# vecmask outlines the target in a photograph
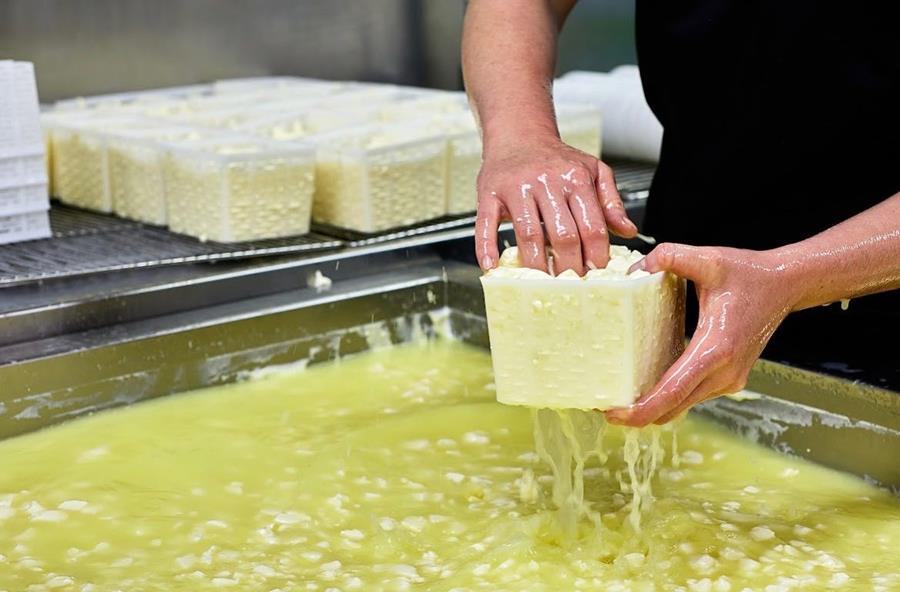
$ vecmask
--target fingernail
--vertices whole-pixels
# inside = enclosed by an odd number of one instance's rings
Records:
[[[605,414],[608,422],[616,425],[620,425],[624,424],[627,417],[619,413],[615,413],[611,411],[606,411]]]
[[[493,269],[494,265],[494,260],[489,256],[484,256],[482,259],[482,268],[485,270]]]
[[[630,230],[636,233],[638,229],[634,223],[629,219],[625,217],[625,221]]]
[[[631,266],[628,271],[629,274],[639,270],[644,271],[646,270],[646,256]]]

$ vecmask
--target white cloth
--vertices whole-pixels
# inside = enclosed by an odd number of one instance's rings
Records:
[[[631,65],[617,67],[609,73],[581,71],[571,71],[554,82],[554,99],[559,104],[587,104],[599,109],[603,119],[602,126],[603,154],[655,162],[659,160],[663,129],[644,98],[638,67]]]

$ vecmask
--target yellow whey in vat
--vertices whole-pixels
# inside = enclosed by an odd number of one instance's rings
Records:
[[[271,375],[238,385],[214,388],[105,413],[0,444],[0,590],[19,591],[380,590],[607,590],[735,590],[897,590],[897,549],[900,544],[900,501],[862,481],[746,443],[701,421],[690,419],[679,426],[679,467],[666,458],[653,485],[655,500],[642,518],[640,534],[630,526],[628,500],[615,477],[623,472],[623,431],[610,426],[603,437],[607,463],[587,462],[584,495],[602,527],[583,519],[572,542],[560,543],[550,494],[550,469],[535,455],[529,410],[495,403],[488,354],[456,343],[440,342],[385,350],[298,372]],[[541,494],[523,502],[529,473]]]

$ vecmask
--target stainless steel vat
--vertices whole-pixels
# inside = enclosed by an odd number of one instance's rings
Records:
[[[250,369],[308,359],[313,363],[365,350],[388,340],[397,344],[422,333],[432,335],[445,331],[476,346],[487,347],[488,341],[477,268],[461,261],[459,253],[470,250],[471,230],[455,230],[396,243],[327,254],[305,259],[210,272],[192,279],[127,290],[112,296],[48,307],[0,319],[26,340],[0,346],[0,437],[9,437],[102,409],[235,380]],[[763,395],[758,399],[739,402],[723,398],[703,405],[695,411],[765,445],[858,475],[900,492],[900,394],[761,360],[753,371],[748,388]],[[334,279],[331,289],[320,293],[306,279],[317,270]],[[38,331],[46,318],[69,330]]]

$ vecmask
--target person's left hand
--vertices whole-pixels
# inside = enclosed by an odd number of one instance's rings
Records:
[[[803,293],[803,282],[788,275],[787,267],[781,264],[778,251],[756,251],[714,247],[695,247],[664,242],[634,267],[650,272],[669,271],[695,282],[699,303],[698,325],[690,343],[682,355],[665,373],[656,386],[629,407],[609,410],[605,413],[610,422],[632,426],[667,423],[699,402],[721,395],[737,392],[744,387],[750,370],[775,330],[794,307]]]

